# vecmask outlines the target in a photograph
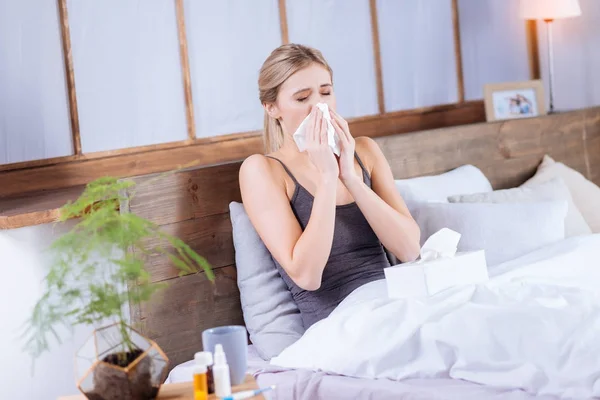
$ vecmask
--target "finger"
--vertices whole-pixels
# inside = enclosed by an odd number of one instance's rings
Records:
[[[334,119],[333,124],[335,128],[338,133],[338,137],[341,139],[339,140],[344,142],[344,144],[349,144],[352,138],[349,132],[345,129],[343,127],[338,121]]]
[[[316,128],[318,115],[316,111],[316,107],[312,106],[314,107],[311,110],[311,118],[307,127],[306,135],[306,139],[307,143],[315,141],[314,140],[314,132]]]
[[[343,142],[344,146],[347,142],[348,144],[348,139],[344,131],[339,124],[336,119],[332,119],[332,124],[341,142]]]
[[[347,150],[351,151],[352,147],[348,138],[346,134],[339,124],[336,120],[332,120],[332,125],[333,125],[336,132],[336,134],[339,140],[340,150],[345,151],[343,150]]]
[[[344,132],[346,132],[347,129],[344,128],[348,125],[347,124],[346,122],[339,114],[332,110],[329,111],[331,111],[332,119],[336,120]]]
[[[331,116],[339,122],[342,120],[342,117],[336,112],[332,109],[329,109]]]
[[[327,120],[324,118],[322,118],[321,121],[321,125],[320,136],[321,144],[326,144],[328,143],[327,132]]]
[[[319,143],[319,137],[318,135],[322,118],[322,113],[321,115],[320,110],[316,109],[315,112],[315,119],[313,127],[310,132],[309,135],[310,136],[308,140],[312,143]]]

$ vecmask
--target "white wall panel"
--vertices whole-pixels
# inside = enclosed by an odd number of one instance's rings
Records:
[[[59,17],[56,1],[40,0],[0,0],[0,164],[10,163],[69,155],[72,151],[72,144],[65,73],[64,68]]]
[[[600,0],[580,0],[582,15],[574,18],[556,20],[553,24],[555,96],[554,100],[555,110],[565,110],[595,106],[600,106]],[[548,99],[549,81],[547,41],[546,34],[546,24],[540,20],[538,27],[542,77],[544,81],[546,93]]]
[[[278,2],[274,0],[223,0],[219,1],[201,0],[185,0],[185,12],[195,117],[198,137],[204,137],[262,129],[264,112],[258,97],[258,75],[260,67],[272,50],[281,45]]]
[[[483,99],[483,88],[486,83],[510,82],[530,79],[526,38],[525,21],[519,17],[519,0],[458,0],[464,81],[465,85],[465,99],[470,100]]]
[[[319,49],[323,54],[332,68],[338,111],[345,118],[364,116],[378,113],[376,82],[369,7],[369,0],[286,0],[290,42],[308,45]]]
[[[112,0],[92,1],[68,0],[68,7],[71,32],[73,57],[83,153],[101,151],[175,141],[187,138],[185,107],[178,39],[175,0]]]
[[[386,111],[402,110],[457,102],[458,96],[455,54],[454,47],[451,0],[378,0],[377,4],[381,57]]]

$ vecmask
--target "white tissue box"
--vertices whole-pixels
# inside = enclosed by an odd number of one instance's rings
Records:
[[[403,298],[427,296],[435,294],[453,286],[484,283],[489,280],[484,250],[468,252],[459,252],[450,257],[444,257],[422,262],[418,261],[410,263],[406,263],[384,269],[389,298]]]

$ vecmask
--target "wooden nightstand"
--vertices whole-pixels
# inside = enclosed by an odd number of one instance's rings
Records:
[[[185,382],[183,383],[166,384],[162,386],[158,395],[157,400],[194,400],[192,382]],[[252,375],[246,375],[245,381],[240,385],[235,386],[232,388],[232,392],[236,392],[246,390],[257,389],[258,387],[256,382]],[[85,396],[80,394],[71,396],[59,397],[58,400],[86,400]],[[209,396],[209,400],[219,400],[214,394]],[[251,398],[254,400],[263,399],[265,398],[261,395]]]

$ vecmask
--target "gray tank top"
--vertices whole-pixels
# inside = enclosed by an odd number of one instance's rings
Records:
[[[340,302],[354,290],[362,285],[372,281],[384,278],[384,268],[390,266],[385,250],[356,203],[349,204],[336,207],[334,233],[332,246],[329,258],[323,272],[321,287],[315,291],[308,291],[297,286],[278,262],[274,260],[280,274],[287,285],[300,311],[305,329],[329,315]],[[292,173],[282,161],[273,157],[269,157],[278,161],[290,176],[296,187],[290,205],[303,231],[307,225],[311,212],[314,198],[296,179]],[[356,159],[362,170],[364,183],[371,187],[371,177],[356,153]]]

